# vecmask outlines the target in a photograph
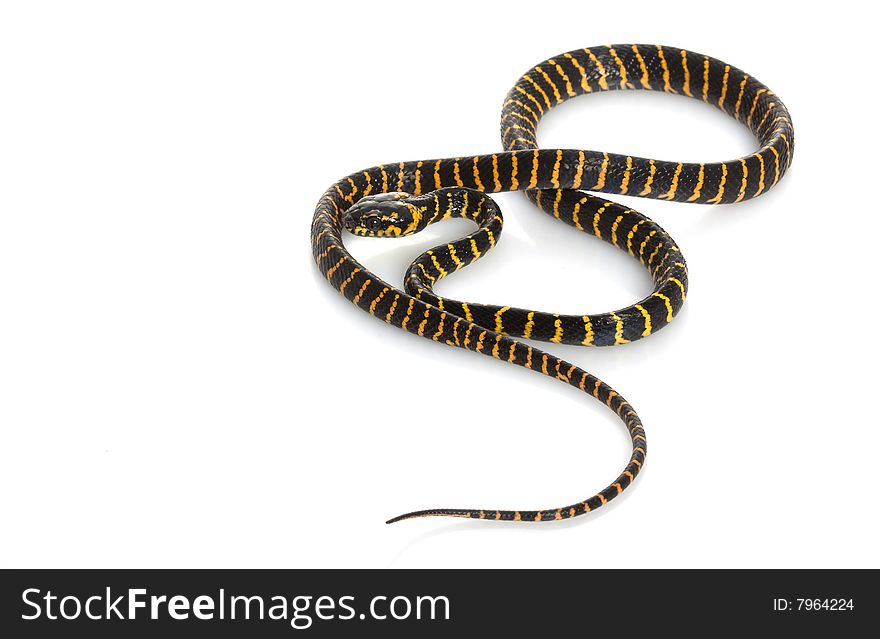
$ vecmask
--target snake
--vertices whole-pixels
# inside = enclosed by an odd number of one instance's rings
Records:
[[[317,203],[311,227],[312,255],[321,273],[347,300],[376,318],[417,336],[491,357],[559,380],[605,404],[625,424],[633,449],[623,471],[607,486],[584,500],[549,509],[433,508],[400,514],[385,523],[420,517],[445,516],[498,521],[547,522],[576,518],[602,507],[632,485],[645,463],[647,450],[644,426],[632,405],[609,385],[580,367],[531,345],[527,340],[590,346],[620,345],[647,337],[672,322],[687,296],[688,268],[677,244],[658,224],[635,210],[596,194],[615,194],[710,205],[736,203],[762,195],[777,184],[791,164],[794,142],[792,120],[782,101],[758,79],[723,61],[684,49],[662,45],[620,44],[572,50],[539,63],[520,77],[506,97],[501,116],[502,152],[478,155],[383,164],[352,173],[330,186]],[[498,242],[504,219],[491,193],[521,191],[543,211],[566,224],[624,250],[650,272],[654,290],[638,302],[612,312],[576,315],[450,299],[434,293],[435,283],[486,255]],[[751,129],[759,148],[751,154],[730,161],[707,163],[666,161],[592,150],[539,148],[536,135],[540,118],[553,107],[576,96],[614,90],[650,90],[690,97],[716,107]],[[346,235],[393,238],[412,235],[439,221],[459,217],[473,222],[477,228],[464,238],[434,247],[418,256],[405,272],[402,289],[384,281],[352,256],[343,243]]]

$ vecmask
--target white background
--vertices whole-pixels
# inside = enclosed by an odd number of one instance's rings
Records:
[[[3,566],[274,567],[384,566],[397,567],[878,566],[876,363],[876,127],[874,24],[860,4],[841,2],[824,11],[757,3],[411,3],[279,2],[9,3],[0,12],[0,490],[0,557]],[[651,455],[636,485],[608,508],[563,524],[503,525],[436,518],[384,525],[392,514],[425,507],[547,508],[585,498],[617,475],[627,458],[628,438],[611,411],[560,383],[406,334],[355,309],[324,282],[311,260],[308,235],[314,204],[333,180],[376,163],[497,151],[500,105],[508,89],[527,68],[565,50],[613,42],[663,43],[707,53],[746,70],[770,86],[792,110],[797,143],[792,169],[776,189],[754,201],[717,207],[627,199],[674,235],[690,265],[691,291],[682,314],[665,331],[630,345],[605,349],[549,348],[610,382],[634,404],[645,422]],[[606,311],[631,303],[650,291],[649,277],[635,260],[536,211],[520,193],[499,196],[506,222],[503,240],[488,258],[439,285],[443,295],[573,313]],[[538,128],[541,146],[596,149],[682,161],[730,160],[755,148],[750,133],[719,111],[684,97],[632,92],[582,97],[553,110]],[[433,244],[466,233],[466,223],[449,222],[407,240],[351,240],[353,254],[390,281],[399,282],[408,260]]]

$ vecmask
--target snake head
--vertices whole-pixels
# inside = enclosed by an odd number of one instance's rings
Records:
[[[419,230],[425,208],[416,205],[409,201],[413,197],[408,193],[398,191],[363,197],[346,211],[343,222],[346,229],[355,235],[375,237],[397,237],[409,235]]]

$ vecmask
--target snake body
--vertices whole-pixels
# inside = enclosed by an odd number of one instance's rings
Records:
[[[527,344],[521,338],[590,346],[617,345],[645,337],[669,323],[683,304],[687,291],[687,265],[674,241],[660,226],[636,211],[592,194],[601,192],[706,204],[732,203],[756,197],[776,185],[791,163],[794,139],[789,112],[771,90],[745,72],[709,56],[667,46],[633,44],[578,49],[546,60],[525,73],[509,92],[502,111],[501,128],[504,152],[475,156],[404,162],[357,171],[333,184],[318,201],[311,229],[313,256],[322,274],[346,299],[376,317],[419,336],[500,359],[558,379],[603,402],[625,423],[632,442],[632,455],[620,475],[604,489],[578,503],[542,510],[509,510],[478,508],[440,508],[417,511],[392,518],[388,523],[419,516],[447,516],[516,521],[551,521],[579,516],[601,507],[631,485],[645,462],[646,442],[642,423],[632,406],[607,384],[577,366]],[[540,208],[565,223],[625,250],[648,269],[655,285],[652,293],[637,303],[607,314],[569,315],[440,298],[432,289],[438,280],[480,258],[496,244],[503,224],[500,209],[486,193],[521,190]],[[618,89],[658,90],[692,97],[714,105],[750,128],[761,147],[754,153],[731,161],[712,163],[672,162],[586,150],[537,148],[536,129],[541,116],[554,105],[581,94]],[[430,224],[451,217],[472,219],[479,228],[465,238],[433,248],[419,256],[407,271],[403,290],[383,281],[356,260],[343,245],[344,231],[371,236],[398,236],[418,232]]]

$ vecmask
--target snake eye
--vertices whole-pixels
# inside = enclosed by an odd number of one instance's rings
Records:
[[[367,223],[369,230],[377,230],[380,226],[380,221],[378,217],[370,217]]]

